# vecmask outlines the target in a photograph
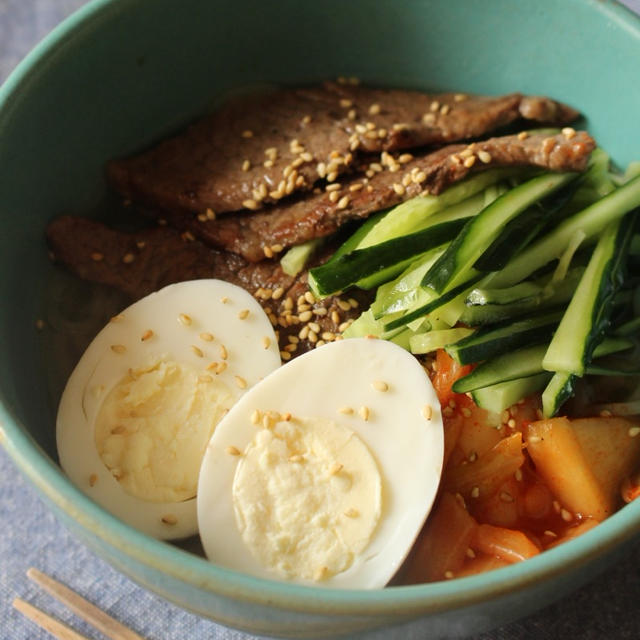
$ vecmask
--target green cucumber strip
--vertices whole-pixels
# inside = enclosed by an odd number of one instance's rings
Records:
[[[280,261],[281,269],[288,275],[295,276],[302,271],[314,252],[322,242],[322,238],[314,238],[300,245],[291,247],[283,256]]]
[[[331,263],[318,266],[309,271],[314,281],[313,290],[323,297],[345,290],[360,280],[404,261],[404,267],[419,256],[452,240],[461,230],[465,223],[464,218],[442,223],[402,237],[392,239],[364,249],[359,249],[343,255]]]
[[[636,317],[631,320],[626,322],[619,326],[614,330],[614,334],[618,336],[631,336],[640,334],[640,317]]]
[[[518,253],[531,242],[545,225],[571,200],[575,193],[579,182],[577,179],[579,174],[568,174],[573,176],[557,190],[530,205],[527,209],[508,222],[493,241],[473,264],[474,269],[487,272],[498,271],[504,267],[512,257]]]
[[[416,231],[430,216],[448,207],[459,203],[482,191],[488,186],[506,178],[523,174],[522,169],[506,168],[498,168],[485,171],[474,175],[448,188],[438,196],[422,196],[409,200],[394,208],[373,226],[356,247],[360,249],[375,245],[381,242]]]
[[[392,330],[405,325],[417,319],[430,313],[455,299],[461,294],[466,294],[468,289],[480,280],[481,276],[475,276],[474,281],[464,283],[455,288],[420,306],[409,311],[400,317],[386,322],[384,326],[386,331]]]
[[[501,324],[494,327],[479,330],[473,335],[447,347],[446,352],[460,364],[469,364],[479,362],[523,346],[543,342],[548,340],[562,317],[562,311],[554,311],[534,317]]]
[[[526,281],[505,289],[481,288],[474,288],[465,299],[465,304],[469,306],[494,304],[497,305],[504,305],[531,300],[532,298],[539,297],[543,291],[543,287],[533,282]]]
[[[575,173],[564,173],[560,174],[545,174],[536,177],[512,189],[501,196],[468,222],[458,236],[449,246],[443,255],[426,274],[422,282],[422,287],[430,287],[436,291],[442,293],[467,279],[474,264],[507,223],[538,200],[552,193],[575,178]]]
[[[586,237],[583,231],[581,229],[575,233],[566,249],[561,256],[555,269],[550,283],[554,283],[564,279],[569,269],[570,264],[577,250]]]
[[[480,364],[469,374],[457,380],[452,387],[453,391],[457,393],[464,393],[510,380],[527,377],[544,372],[542,363],[547,347],[545,343],[505,353]],[[606,338],[594,352],[594,358],[619,352],[634,347],[633,343],[629,340],[617,338]]]
[[[577,231],[583,230],[587,241],[595,238],[609,224],[622,217],[630,211],[640,206],[640,175],[599,200],[593,204],[563,221],[558,227],[536,241],[517,256],[501,271],[495,274],[492,285],[500,288],[510,286],[521,281],[548,263],[561,256]]]
[[[443,251],[442,249],[437,249],[426,254],[416,261],[393,282],[386,283],[377,289],[376,299],[370,306],[377,320],[384,315],[398,311],[403,311],[415,305],[418,295],[426,291],[418,286],[422,277]]]
[[[547,372],[528,377],[512,380],[475,390],[471,394],[476,405],[488,411],[499,414],[506,409],[516,404],[519,400],[528,396],[536,392],[545,387],[552,375]]]
[[[504,321],[510,318],[515,318],[531,311],[541,311],[550,309],[568,302],[572,296],[584,272],[584,267],[573,267],[568,273],[564,280],[551,284],[546,284],[542,289],[542,293],[537,297],[516,301],[511,304],[493,304],[470,306],[466,307],[459,319],[464,324],[470,326],[480,326]],[[507,289],[497,291],[507,291]]]
[[[333,254],[327,262],[328,263],[338,259],[339,257],[356,249],[358,246],[383,217],[389,213],[389,210],[384,210],[375,213],[368,217],[358,228]]]
[[[550,418],[557,414],[560,408],[567,400],[573,396],[576,378],[573,374],[560,372],[553,375],[542,393],[543,417]]]
[[[423,354],[432,352],[445,347],[462,339],[474,333],[474,329],[463,328],[459,328],[447,329],[422,333],[413,335],[409,342],[411,354]]]
[[[586,373],[589,375],[616,376],[640,376],[640,368],[635,368],[631,367],[627,368],[613,367],[608,367],[596,364],[591,364],[586,367]]]
[[[606,228],[597,243],[586,269],[549,346],[543,361],[544,368],[549,371],[572,373],[579,376],[584,374],[586,365],[590,362],[594,349],[608,326],[614,299],[623,283],[626,258],[636,219],[634,214],[614,222]]]

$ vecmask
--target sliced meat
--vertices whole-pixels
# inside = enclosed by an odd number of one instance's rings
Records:
[[[318,87],[282,90],[232,101],[220,110],[190,126],[184,133],[164,141],[141,155],[109,163],[108,170],[109,183],[125,198],[169,211],[184,210],[203,214],[208,209],[218,213],[246,208],[255,209],[296,192],[309,190],[320,177],[332,181],[353,167],[355,153],[389,151],[451,142],[480,136],[521,118],[560,124],[576,119],[578,112],[547,98],[530,98],[517,94],[498,97],[467,96],[462,94],[427,94],[409,91],[376,89],[328,83]]]
[[[47,228],[47,241],[55,261],[63,265],[82,279],[115,287],[135,300],[172,283],[193,279],[218,278],[243,287],[258,299],[270,316],[272,322],[278,330],[281,349],[284,353],[296,355],[312,348],[322,340],[333,340],[343,323],[359,316],[358,304],[369,304],[369,293],[357,292],[351,302],[334,297],[317,302],[310,298],[305,273],[294,278],[283,273],[277,262],[272,261],[250,264],[238,255],[214,250],[196,241],[187,241],[177,231],[162,227],[151,228],[134,233],[116,231],[96,221],[79,217],[63,216],[52,221]]]
[[[359,175],[342,182],[339,190],[326,191],[291,202],[284,202],[259,212],[225,217],[213,220],[186,214],[169,215],[170,222],[179,228],[186,229],[207,244],[239,254],[251,261],[262,261],[271,247],[284,248],[333,233],[348,220],[365,218],[372,213],[424,193],[436,194],[473,172],[493,167],[514,166],[535,166],[557,171],[584,171],[595,143],[588,134],[571,130],[564,134],[549,136],[538,134],[525,137],[521,134],[494,138],[469,145],[451,145],[401,164],[387,155],[384,171],[381,163],[373,163],[368,170],[369,177]]]

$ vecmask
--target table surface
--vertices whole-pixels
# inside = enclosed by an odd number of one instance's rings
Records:
[[[0,640],[44,640],[50,637],[12,609],[11,602],[15,596],[23,597],[70,624],[90,638],[102,637],[28,582],[25,573],[28,567],[35,566],[65,582],[150,640],[206,639],[221,640],[251,640],[252,636],[225,628],[186,612],[139,587],[116,571],[90,551],[61,525],[20,475],[4,451],[0,450],[0,591]],[[594,582],[535,615],[479,636],[473,640],[562,639],[572,637],[619,640],[640,637],[640,548],[621,562],[610,568]],[[0,0],[0,83],[24,55],[52,28],[87,0]],[[640,13],[640,0],[626,0],[626,4]]]

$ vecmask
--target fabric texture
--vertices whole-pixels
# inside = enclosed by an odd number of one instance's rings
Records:
[[[31,565],[54,576],[150,640],[251,640],[252,636],[225,628],[186,612],[137,586],[91,552],[64,528],[41,501],[34,490],[20,475],[4,451],[0,449],[0,640],[45,640],[51,637],[17,613],[10,604],[15,596],[21,597],[51,613],[91,639],[103,637],[29,582],[24,573]],[[480,636],[474,640],[552,640],[579,637],[583,640],[609,639],[618,640],[640,638],[640,547],[588,586],[534,615]],[[13,67],[49,30],[86,0],[0,0],[0,81],[4,80]],[[640,0],[625,0],[627,5],[640,12]],[[400,640],[403,636],[390,632],[387,638]]]

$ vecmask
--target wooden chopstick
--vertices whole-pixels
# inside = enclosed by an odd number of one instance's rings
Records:
[[[113,618],[68,587],[33,567],[27,571],[27,576],[38,585],[59,601],[66,605],[70,610],[93,626],[111,640],[144,640],[142,637]],[[14,601],[14,607],[60,640],[88,640],[67,626],[17,597]]]
[[[65,624],[52,617],[29,603],[19,598],[13,599],[13,607],[25,616],[59,640],[90,640],[85,636],[80,634]]]

